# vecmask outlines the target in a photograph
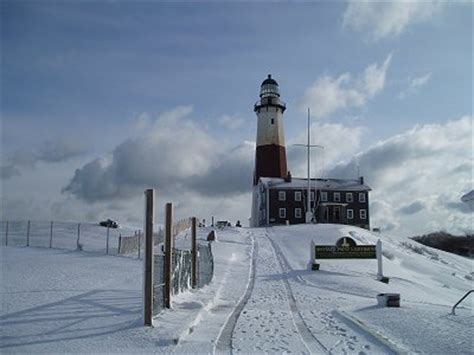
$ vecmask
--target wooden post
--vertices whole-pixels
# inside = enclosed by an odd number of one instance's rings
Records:
[[[109,228],[110,228],[108,224],[107,226],[106,242],[106,252],[107,256],[109,252]]]
[[[197,243],[196,239],[197,235],[196,230],[196,217],[192,217],[192,222],[191,226],[192,238],[192,276],[191,280],[192,288],[196,288],[197,286]]]
[[[27,227],[27,242],[26,246],[29,246],[30,236],[30,220],[28,220]]]
[[[77,233],[77,238],[76,243],[77,249],[81,250],[80,249],[80,243],[79,245],[80,237],[80,228],[81,224],[79,223],[78,222]]]
[[[138,234],[138,259],[142,258],[141,257],[141,232],[139,229]]]
[[[167,203],[165,213],[165,247],[164,270],[164,286],[163,290],[164,294],[164,306],[167,308],[171,308],[171,283],[172,261],[172,207],[172,203]]]
[[[8,243],[8,239],[9,225],[9,221],[6,221],[6,225],[5,238],[5,244],[7,247]]]
[[[50,235],[49,248],[52,248],[53,232],[53,221],[51,221],[50,226]]]
[[[154,246],[153,239],[154,207],[154,189],[147,189],[145,192],[146,197],[145,208],[145,239],[144,282],[144,324],[147,326],[153,326],[153,266],[154,268],[153,253]]]
[[[118,254],[120,254],[121,250],[122,239],[121,234],[120,232],[119,236],[118,249],[117,255]]]

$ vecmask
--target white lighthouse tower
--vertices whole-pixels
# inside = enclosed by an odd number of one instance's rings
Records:
[[[258,196],[257,185],[261,177],[282,178],[286,178],[288,175],[283,123],[283,114],[286,109],[285,103],[280,100],[280,96],[278,83],[269,75],[262,83],[260,91],[260,99],[254,106],[254,111],[257,115],[257,130],[256,147],[255,166],[253,182],[253,194],[252,205],[251,226],[257,226],[259,217],[258,214],[260,201]]]
[[[259,177],[271,177],[284,178],[288,175],[287,168],[286,151],[285,147],[283,123],[283,116],[286,106],[280,99],[279,87],[277,82],[270,76],[261,83],[260,99],[254,106],[254,112],[256,112],[258,121],[257,126],[256,151],[254,179],[254,185],[257,185]]]

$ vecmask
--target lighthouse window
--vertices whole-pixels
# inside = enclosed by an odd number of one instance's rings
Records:
[[[274,118],[271,118],[271,123],[273,126],[274,122]]]

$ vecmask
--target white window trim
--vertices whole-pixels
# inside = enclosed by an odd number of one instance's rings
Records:
[[[353,194],[351,192],[347,192],[346,195],[346,202],[353,202]]]
[[[295,208],[295,218],[301,218],[302,216],[302,212],[301,208]],[[300,213],[297,213],[298,212]]]
[[[367,211],[365,209],[362,209],[359,211],[360,217],[361,220],[366,220],[367,218]]]
[[[347,209],[347,219],[352,220],[354,217],[354,210],[352,209]]]
[[[278,200],[281,201],[286,201],[286,191],[279,191],[278,194]]]
[[[301,195],[301,191],[295,191],[294,194],[294,199],[295,201],[299,201],[303,200],[300,198],[302,197]]]
[[[286,208],[279,208],[279,218],[286,218]]]
[[[361,203],[365,203],[366,201],[365,193],[359,193],[359,202]]]
[[[340,202],[341,200],[340,192],[334,192],[333,194],[334,202]]]
[[[323,202],[327,202],[327,192],[325,191],[321,191],[321,201]]]

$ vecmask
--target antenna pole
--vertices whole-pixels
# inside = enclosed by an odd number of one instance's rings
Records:
[[[307,161],[307,204],[306,219],[306,223],[310,223],[311,222],[312,214],[311,208],[310,191],[311,193],[310,184],[310,150],[311,146],[310,133],[310,108],[308,108],[308,115],[307,122],[308,126],[307,131],[308,138],[307,147],[307,156],[308,154]]]

